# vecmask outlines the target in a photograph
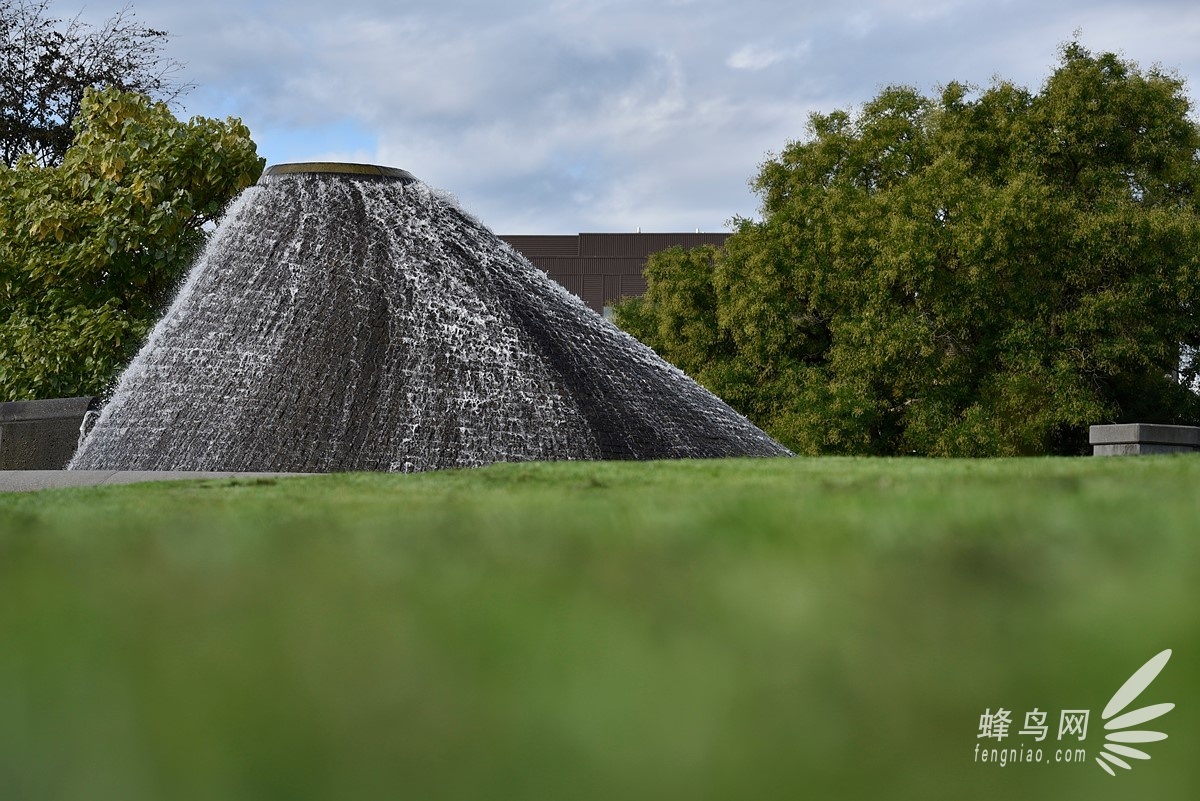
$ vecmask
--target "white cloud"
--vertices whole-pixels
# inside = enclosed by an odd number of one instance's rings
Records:
[[[946,16],[969,4],[971,0],[943,0],[939,2],[934,0],[885,0],[879,4],[885,13],[920,21],[932,20]],[[1004,0],[986,0],[994,5]]]
[[[1050,4],[1037,0],[845,0],[837,5],[821,0],[742,0],[512,0],[502,4],[473,0],[339,0],[207,0],[203,3],[139,0],[135,8],[141,22],[173,32],[167,54],[187,63],[185,77],[200,87],[185,100],[188,113],[243,117],[270,162],[337,157],[394,164],[458,195],[487,225],[508,231],[648,230],[667,227],[719,229],[730,216],[753,214],[757,204],[746,185],[765,155],[804,135],[807,113],[865,102],[886,84],[907,83],[925,90],[954,79],[986,85],[996,74],[1036,88],[1056,63],[1056,47],[1081,26],[1085,46],[1120,50],[1146,67],[1156,60],[1200,80],[1200,7],[1192,0],[1071,0]],[[107,16],[92,3],[86,12],[96,18]]]
[[[757,71],[765,69],[781,62],[794,60],[803,57],[809,51],[811,44],[806,41],[799,45],[789,48],[780,48],[751,44],[746,45],[733,52],[725,61],[731,69]]]
[[[863,10],[850,15],[845,21],[844,25],[847,32],[853,37],[859,39],[863,39],[872,33],[877,28],[877,15],[871,11]]]

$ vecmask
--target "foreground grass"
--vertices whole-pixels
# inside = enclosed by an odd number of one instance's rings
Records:
[[[170,483],[0,496],[0,799],[392,799],[1197,798],[1200,691],[1200,459],[1178,458],[961,461],[817,459],[660,463],[518,465],[414,476],[352,475],[252,482]],[[1164,647],[1175,655],[1140,702],[1178,704],[1159,724],[1170,739],[1145,747],[1154,758],[1113,779],[1093,764],[1102,736],[1101,708],[1125,678]],[[974,763],[980,714],[1000,707],[1014,711],[1009,744],[1039,745],[1015,734],[1033,708],[1050,712],[1047,753],[1067,744],[1089,750],[1081,765],[989,765]],[[1058,712],[1091,709],[1088,738],[1055,742]]]

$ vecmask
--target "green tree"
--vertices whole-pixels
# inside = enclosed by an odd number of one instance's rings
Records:
[[[74,124],[76,135],[61,164],[41,167],[29,156],[12,168],[0,167],[0,397],[9,400],[101,393],[134,352],[163,309],[205,237],[205,226],[217,218],[231,198],[258,179],[264,165],[246,128],[238,119],[220,121],[197,117],[185,123],[176,120],[165,105],[136,94],[109,89],[87,91]]]
[[[741,220],[722,253],[661,253],[647,264],[648,293],[617,308],[617,321],[799,452],[955,455],[1077,453],[1085,449],[1088,424],[1137,421],[1200,425],[1194,352],[1200,345],[1200,135],[1181,78],[1156,69],[1146,71],[1110,53],[1095,56],[1076,42],[1063,47],[1059,66],[1037,94],[1001,81],[979,93],[953,82],[932,98],[906,87],[890,87],[855,113],[840,111],[812,116],[808,137],[765,162],[753,184],[762,199],[762,221]]]

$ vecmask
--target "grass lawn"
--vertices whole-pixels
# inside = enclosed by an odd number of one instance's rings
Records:
[[[531,464],[419,475],[340,475],[281,480],[168,483],[0,495],[0,799],[122,801],[365,799],[1065,799],[1200,799],[1200,457],[967,461],[823,459]],[[1165,647],[1175,654],[1134,706],[1173,701],[1177,708],[1152,724],[1170,737],[1141,747],[1153,756],[1110,778],[1093,761],[1103,740],[1102,708],[1127,677]],[[1049,764],[975,762],[978,745],[1042,748]],[[1087,737],[1056,739],[1060,710],[1091,710]],[[1004,741],[979,739],[981,714],[1010,710],[1014,726]],[[1048,712],[1049,735],[1041,744],[1017,732],[1033,709]],[[1066,745],[1088,751],[1081,763],[1054,764],[1054,753]]]

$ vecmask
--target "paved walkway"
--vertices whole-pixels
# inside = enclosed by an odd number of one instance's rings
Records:
[[[0,492],[18,492],[57,488],[136,483],[153,481],[237,478],[278,477],[308,475],[303,473],[216,472],[176,471],[53,470],[16,470],[12,471],[0,471]]]

